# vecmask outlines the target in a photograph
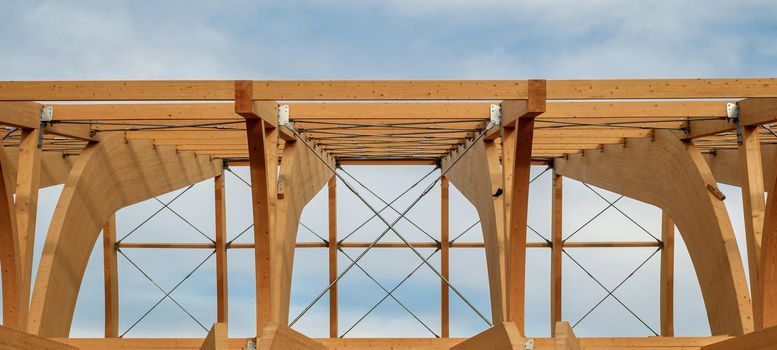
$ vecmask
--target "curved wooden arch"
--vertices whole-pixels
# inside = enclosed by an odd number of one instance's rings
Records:
[[[297,142],[287,142],[284,147],[280,170],[280,177],[283,182],[283,198],[278,198],[276,202],[276,227],[271,254],[275,254],[277,258],[273,257],[273,269],[272,288],[279,293],[273,293],[274,305],[273,315],[278,314],[278,323],[284,325],[288,324],[289,318],[290,295],[295,248],[300,219],[303,209],[314,196],[327,184],[333,173],[329,167],[304,145]],[[334,161],[328,160],[330,166],[334,166]]]
[[[126,141],[123,134],[108,134],[100,137],[100,143],[90,143],[78,158],[66,181],[58,202],[49,228],[40,262],[31,303],[27,331],[47,337],[68,337],[78,294],[88,259],[102,227],[108,218],[121,208],[218,175],[222,170],[220,161],[215,161],[205,156],[196,156],[190,152],[179,152],[173,147],[154,146],[150,140]]]
[[[479,141],[470,148],[445,175],[449,180],[473,205],[478,213],[484,238],[491,304],[492,318],[495,325],[506,320],[506,247],[503,221],[504,211],[500,206],[495,204],[496,199],[501,205],[503,198],[507,198],[505,193],[495,199],[493,193],[492,181],[501,187],[501,172],[496,145],[490,141],[488,147],[484,141]],[[443,172],[451,166],[451,159],[458,159],[461,149],[444,160],[442,164]],[[494,167],[494,172],[489,169]]]
[[[669,131],[655,131],[655,139],[628,139],[625,145],[606,146],[601,150],[586,151],[583,155],[572,155],[567,159],[556,159],[556,173],[655,205],[663,209],[673,218],[683,237],[694,265],[702,292],[712,333],[718,335],[723,334],[738,335],[753,331],[752,307],[749,296],[747,282],[730,221],[724,203],[714,194],[716,183],[708,165],[692,142],[680,140]]]
[[[769,194],[764,213],[764,220],[760,256],[760,270],[761,274],[760,283],[754,287],[760,289],[753,295],[760,295],[761,299],[761,303],[754,303],[754,315],[760,319],[755,322],[765,328],[777,326],[777,202],[777,197]],[[770,194],[777,193],[777,173],[773,172],[767,174],[765,171],[764,178],[767,183],[766,188]],[[777,153],[768,155],[764,151],[763,156],[765,165],[769,164],[772,169],[777,164]]]

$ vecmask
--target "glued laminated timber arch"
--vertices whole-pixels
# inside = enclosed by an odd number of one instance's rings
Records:
[[[101,135],[100,142],[89,144],[79,156],[68,177],[52,218],[41,257],[29,314],[28,331],[45,337],[68,337],[77,297],[88,259],[102,227],[110,216],[120,209],[127,206],[218,175],[222,172],[221,161],[187,152],[177,152],[174,147],[155,146],[149,141],[126,141],[122,133]]]
[[[714,194],[716,184],[709,167],[696,147],[689,141],[682,141],[668,131],[656,130],[654,139],[628,139],[624,145],[605,146],[602,150],[587,151],[580,155],[571,155],[566,159],[557,159],[555,163],[558,174],[655,205],[668,213],[675,222],[685,242],[696,272],[702,292],[712,333],[716,335],[739,335],[753,331],[752,309],[743,267],[730,221],[723,201]]]
[[[284,147],[282,159],[280,166],[280,177],[283,182],[283,195],[276,200],[276,219],[277,227],[276,234],[272,242],[273,248],[272,254],[278,254],[280,261],[273,264],[273,290],[281,292],[271,294],[276,298],[272,305],[278,308],[279,324],[288,324],[289,316],[290,296],[295,246],[301,214],[308,202],[326,185],[333,174],[329,167],[304,145],[299,142],[287,142]],[[335,164],[331,160],[327,159],[331,167]]]
[[[492,197],[492,178],[489,172],[489,162],[493,167],[499,159],[494,159],[496,155],[487,156],[487,147],[485,141],[478,141],[464,154],[457,158],[457,152],[442,162],[442,172],[447,171],[446,177],[474,206],[480,219],[486,251],[486,261],[489,279],[489,288],[491,299],[492,319],[495,325],[506,320],[506,263],[503,227],[499,225],[494,197]],[[495,144],[489,143],[488,148],[494,148]],[[454,159],[459,159],[457,163],[451,164]],[[464,152],[463,148],[458,152]]]

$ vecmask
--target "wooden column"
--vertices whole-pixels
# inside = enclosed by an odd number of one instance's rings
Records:
[[[329,282],[332,286],[329,291],[330,331],[330,338],[338,338],[338,294],[337,285],[335,282],[338,274],[337,257],[337,213],[336,190],[336,182],[337,178],[334,176],[329,180],[328,187],[328,203],[329,225],[329,244],[328,248],[329,258]]]
[[[760,268],[760,258],[765,206],[763,169],[759,136],[758,131],[759,126],[743,126],[742,131],[742,143],[739,147],[741,164],[740,172],[742,176],[742,198],[750,281],[751,286],[759,286],[761,277]],[[763,298],[758,288],[751,288],[754,316],[754,326],[756,330],[761,329],[763,325],[762,311]]]
[[[553,173],[551,207],[551,221],[552,244],[551,249],[551,274],[550,278],[551,286],[550,310],[551,332],[554,336],[556,331],[556,326],[562,319],[562,267],[563,239],[562,214],[563,176]]]
[[[261,120],[247,118],[246,123],[250,161],[249,160],[252,189],[252,199],[254,230],[257,307],[257,334],[261,334],[265,326],[269,324],[272,316],[271,307],[271,236],[272,205],[270,202],[273,182],[271,178],[275,172],[275,168],[269,169],[267,162],[269,156],[266,143],[265,123]]]
[[[21,258],[19,236],[17,232],[16,217],[13,195],[14,191],[13,182],[13,173],[11,169],[11,164],[7,156],[2,140],[0,140],[0,243],[0,263],[2,278],[3,326],[19,330],[24,329],[19,315],[26,306],[26,297],[21,294],[23,280],[21,273],[23,264]]]
[[[31,286],[31,282],[37,211],[38,197],[41,169],[41,151],[38,147],[38,135],[39,129],[22,128],[18,157],[16,183],[15,211],[17,227],[17,233],[19,237],[19,251],[21,263],[21,292],[23,305],[28,305]],[[27,307],[20,309],[19,318],[21,325],[26,325],[27,319]]]
[[[447,177],[442,177],[441,180],[441,265],[441,274],[446,280],[450,281],[449,272],[449,263],[450,259],[449,252],[450,245],[449,230],[449,183]],[[441,338],[449,338],[449,286],[443,281],[441,281]]]
[[[670,337],[674,336],[674,272],[674,244],[675,226],[670,216],[664,211],[662,211],[662,245],[661,258],[660,281],[660,318],[661,336]]]
[[[216,323],[228,323],[228,275],[227,252],[227,245],[226,202],[225,184],[223,174],[214,177],[215,211],[215,239],[216,261],[217,317]]]
[[[109,216],[107,223],[103,226],[103,246],[104,268],[104,285],[105,307],[105,338],[117,338],[119,335],[119,310],[118,287],[118,269],[116,243],[117,238],[116,225],[116,214]]]
[[[515,323],[519,333],[524,335],[525,291],[526,238],[526,228],[528,216],[528,203],[534,123],[535,117],[545,111],[546,87],[545,81],[539,80],[530,80],[528,89],[529,97],[521,109],[512,106],[520,106],[523,101],[503,101],[502,106],[503,118],[515,116],[515,128],[516,139],[514,151],[515,159],[513,168],[505,170],[513,172],[509,211],[510,217],[509,231],[508,268],[507,311],[507,320]]]

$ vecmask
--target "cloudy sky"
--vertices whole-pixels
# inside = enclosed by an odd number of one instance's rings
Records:
[[[4,1],[0,1],[0,80],[113,79],[464,79],[710,77],[764,77],[777,75],[777,3],[770,1],[578,1],[439,0],[421,1],[330,0],[246,1]],[[574,328],[581,335],[653,335],[648,328],[658,329],[658,258],[657,254],[614,294],[647,323],[646,327],[611,297]],[[251,251],[230,251],[230,336],[254,336],[253,269]],[[705,312],[687,253],[680,242],[677,253],[676,316],[678,335],[708,335]],[[125,254],[167,291],[210,254],[206,251],[126,250]],[[572,250],[568,252],[608,288],[613,288],[654,252],[650,249]],[[548,250],[535,248],[528,254],[527,303],[527,335],[548,336]],[[120,256],[121,314],[120,333],[125,331],[164,295],[124,258]],[[92,257],[78,304],[71,336],[102,336],[102,254],[97,250]],[[215,320],[215,263],[212,257],[171,295],[206,327]],[[483,251],[463,248],[452,253],[451,281],[483,314],[489,315]],[[295,316],[326,286],[326,251],[311,249],[297,251],[291,314]],[[130,337],[205,336],[199,325],[167,299],[126,334]],[[347,336],[428,336],[432,335],[389,298]],[[425,266],[396,291],[396,296],[439,333],[439,282]],[[607,293],[570,259],[565,257],[564,318],[575,323]],[[382,297],[381,290],[357,268],[342,279],[340,330],[345,331]],[[386,167],[378,170],[354,167],[347,170],[388,200],[432,170],[424,167]],[[205,242],[205,238],[167,209],[127,238],[127,242]],[[612,208],[574,236],[575,241],[614,240],[651,240],[646,233]],[[206,180],[184,194],[170,206],[210,237],[213,233],[213,184]],[[361,265],[389,290],[420,262],[411,252],[371,251]],[[570,234],[608,204],[580,183],[565,181],[565,235]],[[230,239],[243,231],[251,220],[247,187],[235,176],[227,174]],[[549,236],[549,172],[532,184],[530,222],[540,235]],[[371,216],[369,210],[342,186],[338,186],[340,237]],[[452,293],[452,336],[470,336],[487,327],[484,322]],[[439,191],[435,188],[408,216],[433,236],[439,235]],[[617,206],[654,235],[660,234],[660,211],[650,206],[623,198]],[[123,209],[118,215],[119,235],[123,237],[162,206],[154,200]],[[327,336],[327,303],[315,305],[294,327],[312,336]],[[61,187],[52,187],[41,192],[37,246],[39,252]],[[461,232],[477,220],[471,206],[453,189],[451,232]],[[307,207],[302,221],[319,234],[326,233],[325,196],[320,195]],[[739,189],[723,186],[733,223],[741,240],[741,205]],[[383,230],[375,220],[353,236],[354,241],[368,240]],[[426,236],[405,222],[398,228],[412,239],[423,240]],[[483,236],[477,227],[461,239],[478,242]],[[315,241],[315,235],[301,228],[299,240]],[[396,205],[400,209],[408,205],[417,189]],[[235,173],[247,179],[246,169],[234,168]],[[179,191],[159,198],[169,202]],[[242,242],[250,241],[250,232],[237,239]],[[529,240],[542,240],[537,234],[529,232]],[[618,196],[600,191],[610,201]]]

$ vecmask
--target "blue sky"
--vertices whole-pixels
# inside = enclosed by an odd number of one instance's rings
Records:
[[[443,0],[419,1],[292,0],[279,2],[226,1],[218,2],[170,1],[0,1],[0,80],[115,79],[517,79],[533,78],[762,77],[777,76],[777,3],[770,1],[573,1]],[[249,251],[230,252],[231,336],[253,336],[253,259]],[[684,335],[707,334],[706,318],[687,253],[680,247],[677,254],[677,334]],[[548,335],[548,251],[530,251],[526,332],[533,336]],[[127,251],[130,256],[165,288],[169,288],[209,253],[201,251]],[[88,269],[73,327],[72,336],[100,336],[102,331],[102,300],[101,253],[96,252]],[[655,329],[658,321],[658,261],[655,257],[616,294]],[[641,249],[621,251],[571,251],[611,289],[652,251]],[[454,252],[452,264],[452,281],[484,312],[489,312],[482,250]],[[121,259],[121,331],[125,330],[162,294]],[[610,299],[575,329],[582,335],[650,335],[649,331]],[[202,330],[173,304],[166,300],[127,336],[203,336]],[[172,295],[207,325],[215,319],[213,259]],[[429,336],[389,299],[349,336]],[[296,262],[292,317],[325,285],[324,251],[300,251]],[[436,330],[438,326],[438,282],[430,271],[424,269],[396,294]],[[605,293],[566,258],[564,318],[574,322]],[[341,317],[344,330],[381,296],[378,289],[357,270],[343,280]],[[136,241],[201,242],[201,236],[167,211],[132,236]],[[172,206],[207,233],[212,233],[212,182],[205,182],[196,186]],[[567,181],[565,233],[569,234],[606,204],[578,183]],[[391,196],[430,169],[400,168],[374,170],[353,168],[354,173],[385,196]],[[584,240],[638,240],[647,236],[611,209],[575,239]],[[387,286],[401,279],[416,261],[409,251],[368,254],[363,267],[376,273]],[[235,235],[250,222],[247,191],[237,179],[229,178],[229,232]],[[530,220],[541,234],[549,232],[547,173],[533,185]],[[469,336],[486,325],[452,295],[452,335]],[[340,185],[341,208],[338,214],[342,232],[370,213]],[[437,232],[438,192],[433,192],[409,215],[430,232]],[[661,213],[649,206],[625,199],[623,209],[657,235]],[[120,233],[126,233],[160,205],[149,201],[119,212]],[[461,231],[475,220],[473,209],[458,194],[452,194],[452,233]],[[326,335],[326,304],[319,305],[300,321],[298,328],[314,337]],[[40,194],[39,250],[60,188],[49,188]],[[325,228],[324,197],[317,197],[306,210],[302,221],[321,233]],[[739,189],[723,186],[732,220],[741,237]],[[358,237],[366,240],[381,227],[375,223]],[[422,236],[403,225],[403,231],[421,240]],[[463,239],[480,240],[476,230]],[[301,230],[300,239],[311,240],[312,235]]]

